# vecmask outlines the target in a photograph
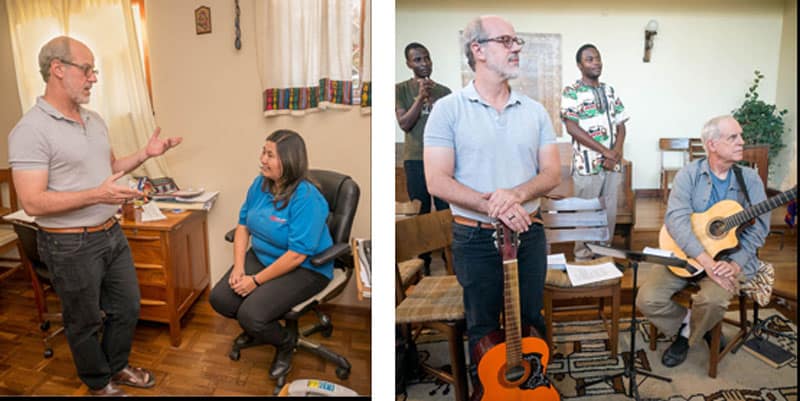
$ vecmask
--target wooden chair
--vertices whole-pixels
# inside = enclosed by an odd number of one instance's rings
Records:
[[[709,357],[708,376],[712,378],[716,378],[718,369],[718,364],[725,355],[736,347],[740,340],[744,339],[747,333],[748,322],[747,319],[747,308],[746,304],[748,297],[741,291],[738,296],[738,301],[739,321],[725,318],[714,326],[711,331],[711,343],[709,346]],[[672,299],[688,307],[691,307],[691,296],[699,291],[699,287],[695,284],[691,284],[673,295]],[[734,325],[739,329],[733,337],[729,339],[727,344],[721,352],[719,349],[721,340],[723,323],[728,323]],[[650,350],[655,351],[657,347],[658,330],[654,325],[650,324]]]
[[[421,366],[422,370],[441,380],[454,386],[456,401],[467,401],[468,391],[464,345],[464,337],[465,326],[462,289],[455,276],[451,274],[443,276],[425,276],[416,285],[404,284],[400,273],[399,262],[415,258],[419,254],[439,250],[444,250],[447,270],[452,273],[452,255],[450,249],[452,238],[450,224],[452,220],[451,210],[447,209],[396,221],[396,312],[396,324],[400,324],[405,337],[413,341],[423,328],[429,328],[445,334],[448,340],[451,372],[445,371],[422,362]]]
[[[663,202],[666,203],[668,197],[669,185],[673,180],[675,175],[687,162],[689,158],[690,142],[690,138],[660,138],[659,140],[660,158],[661,184],[660,188]],[[671,152],[677,152],[681,153],[682,161],[681,165],[676,167],[667,167],[664,163],[664,158],[666,154]]]
[[[22,268],[22,263],[20,257],[12,257],[6,256],[11,252],[17,250],[19,242],[17,235],[11,225],[0,219],[0,259],[3,263],[0,266],[0,281],[4,280],[12,275]],[[11,169],[8,168],[4,169],[0,169],[0,217],[7,215],[18,210],[18,201],[12,178]]]
[[[572,286],[565,271],[548,270],[544,290],[544,308],[546,328],[546,341],[553,348],[553,329],[554,311],[597,308],[599,316],[609,332],[609,346],[612,359],[617,356],[618,346],[621,288],[621,279],[608,280],[579,286]],[[605,241],[609,239],[607,217],[601,201],[597,199],[566,198],[559,200],[543,199],[541,207],[548,247],[555,243],[578,241]],[[554,304],[555,300],[598,299],[598,305],[571,307],[555,309]],[[610,325],[604,313],[606,298],[611,298],[611,314]],[[602,258],[589,263],[602,263],[614,261],[610,258]]]
[[[699,159],[707,156],[706,155],[701,138],[689,138],[689,162]]]

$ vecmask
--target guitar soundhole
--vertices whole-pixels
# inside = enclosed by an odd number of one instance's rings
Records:
[[[505,377],[508,382],[515,382],[521,379],[525,373],[524,367],[520,365],[511,368],[506,371]]]
[[[714,237],[719,237],[725,234],[725,223],[721,220],[715,220],[710,223],[709,228],[710,234]]]

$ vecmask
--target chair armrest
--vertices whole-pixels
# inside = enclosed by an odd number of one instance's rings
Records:
[[[236,228],[232,229],[225,234],[224,239],[228,242],[232,242],[234,241],[235,229]]]
[[[327,263],[344,254],[350,251],[350,245],[346,243],[339,243],[335,244],[321,253],[313,256],[311,259],[311,264],[315,266],[319,266],[323,264]]]

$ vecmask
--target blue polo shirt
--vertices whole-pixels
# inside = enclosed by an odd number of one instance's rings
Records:
[[[424,147],[445,147],[453,149],[455,154],[454,177],[456,181],[476,191],[484,193],[503,188],[512,188],[537,176],[539,171],[538,151],[543,146],[556,143],[553,126],[545,108],[539,103],[512,89],[506,106],[499,112],[481,98],[472,80],[467,86],[437,101],[428,119],[424,134]],[[453,214],[488,223],[490,219],[487,215],[451,204]],[[539,207],[539,198],[527,201],[522,206],[531,214]]]
[[[288,250],[309,256],[300,266],[315,271],[332,279],[333,261],[317,268],[310,263],[310,257],[320,253],[334,244],[325,221],[330,210],[324,197],[314,185],[307,181],[301,181],[285,208],[277,210],[274,203],[274,195],[261,190],[264,179],[260,174],[249,188],[246,199],[240,210],[239,224],[246,226],[250,233],[252,248],[261,263],[268,267]]]

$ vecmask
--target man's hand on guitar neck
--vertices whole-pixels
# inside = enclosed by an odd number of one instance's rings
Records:
[[[487,210],[488,217],[499,219],[515,232],[526,232],[531,223],[530,217],[526,211],[522,206],[520,197],[514,190],[504,189],[497,189],[496,191],[483,194],[483,198],[488,201]]]

